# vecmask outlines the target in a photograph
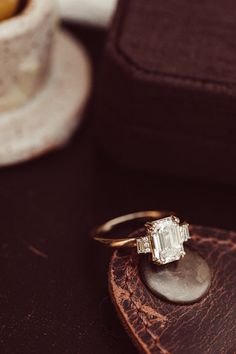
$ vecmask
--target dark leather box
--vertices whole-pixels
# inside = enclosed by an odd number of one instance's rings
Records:
[[[236,45],[235,37],[236,31],[236,3],[231,0],[182,1],[168,0],[120,0],[116,14],[112,24],[108,38],[98,94],[96,129],[99,144],[103,147],[118,161],[132,168],[155,171],[163,175],[197,178],[234,183],[236,179]]]

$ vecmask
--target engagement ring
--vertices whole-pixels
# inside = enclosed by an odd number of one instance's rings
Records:
[[[92,236],[95,240],[105,244],[111,247],[132,247],[136,248],[138,254],[151,254],[153,262],[160,265],[167,264],[171,262],[176,261],[185,256],[185,253],[183,243],[187,241],[190,237],[189,230],[189,224],[180,222],[179,218],[166,212],[156,211],[143,211],[126,215],[110,220],[96,229],[92,234]],[[143,223],[145,232],[143,237],[133,238],[126,237],[124,238],[110,238],[104,237],[118,226],[119,226],[129,221],[135,221],[138,219],[154,220]]]

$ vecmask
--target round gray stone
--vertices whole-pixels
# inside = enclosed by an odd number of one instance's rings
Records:
[[[147,257],[142,257],[140,268],[143,281],[152,292],[155,295],[175,303],[188,304],[196,302],[206,294],[211,284],[211,273],[208,265],[202,257],[195,252],[188,249],[186,249],[186,255],[178,261],[170,263],[166,265],[156,265]]]

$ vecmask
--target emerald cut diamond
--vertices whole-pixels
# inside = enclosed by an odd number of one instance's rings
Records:
[[[174,216],[170,216],[156,221],[150,222],[145,225],[147,230],[147,237],[150,243],[150,248],[152,255],[153,261],[162,264],[166,264],[178,260],[185,255],[183,246],[183,242],[187,240],[190,236],[188,230],[188,224],[180,225],[179,219]]]

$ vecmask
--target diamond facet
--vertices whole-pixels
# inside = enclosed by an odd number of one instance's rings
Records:
[[[165,218],[152,222],[146,224],[147,233],[150,238],[152,245],[152,256],[154,261],[164,264],[172,262],[180,259],[185,254],[183,246],[183,242],[189,237],[188,231],[188,227],[187,223],[182,226],[179,225],[179,219],[173,216]]]

